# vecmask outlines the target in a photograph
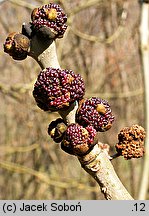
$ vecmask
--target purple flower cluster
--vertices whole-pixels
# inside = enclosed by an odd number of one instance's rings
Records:
[[[95,131],[103,132],[111,128],[112,124],[112,123],[114,120],[114,116],[112,113],[110,106],[107,101],[100,98],[94,97],[92,97],[92,98],[84,100],[80,103],[80,106],[76,115],[76,119],[79,124],[85,126],[91,125],[97,130]]]
[[[64,109],[69,107],[71,103],[72,103],[77,100],[81,100],[84,96],[85,90],[84,82],[80,74],[76,74],[71,70],[57,69],[51,68],[49,67],[40,72],[40,73],[34,86],[33,95],[36,101],[38,106],[45,111],[56,111]]]
[[[66,131],[65,132],[62,143],[61,144],[61,148],[66,152],[70,154],[76,155],[78,156],[86,154],[95,144],[94,143],[94,139],[96,134],[96,130],[91,126],[88,126],[85,128],[82,126],[78,124],[73,123],[68,126]]]
[[[32,12],[31,16],[32,22],[32,26],[37,29],[38,29],[42,26],[46,26],[50,28],[55,33],[56,37],[63,37],[63,35],[65,32],[67,28],[67,25],[65,24],[67,20],[67,16],[66,15],[62,9],[58,4],[50,3],[51,4],[44,5],[38,8],[35,8]]]

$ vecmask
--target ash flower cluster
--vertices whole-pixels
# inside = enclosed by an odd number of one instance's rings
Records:
[[[33,10],[31,16],[32,21],[31,23],[33,27],[34,28],[38,30],[42,26],[46,26],[50,28],[55,34],[56,38],[64,37],[63,36],[67,28],[67,25],[65,24],[67,20],[67,16],[62,9],[58,4],[50,3],[51,4],[47,4]]]
[[[56,69],[50,67],[41,71],[34,86],[33,95],[36,101],[38,106],[45,111],[56,111],[68,108],[70,104],[77,100],[79,100],[83,98],[85,91],[85,87],[84,82],[80,74],[75,74],[72,70]]]
[[[97,131],[102,132],[106,131],[110,129],[114,120],[114,115],[113,115],[109,104],[108,101],[95,97],[91,97],[93,98],[82,100],[82,102],[80,104],[78,111],[76,115],[76,119],[79,124],[85,126],[92,125],[96,130]]]
[[[91,126],[87,126],[86,128],[78,124],[73,123],[68,126],[66,131],[65,132],[63,140],[61,144],[61,148],[68,153],[71,154],[79,156],[89,153],[87,152],[95,145],[94,143],[94,139],[96,134],[96,130]]]
[[[119,155],[123,156],[125,159],[138,158],[142,157],[144,153],[144,145],[145,135],[145,131],[143,127],[136,125],[131,126],[133,127],[126,127],[122,129],[118,135],[118,138],[119,142],[115,145],[117,151]]]
[[[66,123],[63,119],[58,119],[50,123],[48,129],[48,133],[56,143],[61,142],[61,146],[63,150],[70,154],[78,155],[78,156],[87,154],[95,144],[95,139],[97,132],[104,132],[110,129],[115,118],[112,112],[110,105],[107,101],[97,97],[92,97],[88,99],[84,99],[85,89],[85,84],[80,74],[76,74],[71,70],[49,67],[40,72],[34,85],[33,96],[39,108],[45,111],[56,112],[54,111],[62,112],[69,111],[69,109],[77,100],[79,106],[75,116],[75,121],[76,123],[68,125]],[[51,34],[51,39],[62,38],[67,28],[66,21],[67,23],[67,16],[58,4],[50,3],[34,9],[31,14],[31,21],[27,29],[27,25],[24,30],[27,35],[22,33],[11,33],[7,38],[4,44],[4,51],[8,53],[13,59],[22,60],[26,58],[29,53],[32,37],[37,34],[40,38],[44,35],[45,39],[50,38],[49,34]],[[121,153],[126,159],[132,157],[129,150],[136,152],[138,157],[143,154],[144,150],[138,145],[143,142],[139,136],[135,139],[137,140],[134,147],[134,142],[128,147],[127,139],[122,138],[125,134],[127,138],[132,139],[132,136],[124,130],[119,133],[119,142],[116,146],[117,151]],[[136,131],[133,127],[132,131]],[[126,144],[124,148],[123,142]],[[139,152],[138,149],[142,149]]]

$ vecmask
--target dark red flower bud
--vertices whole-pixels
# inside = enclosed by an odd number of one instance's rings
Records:
[[[93,147],[96,143],[94,140],[96,134],[96,130],[91,126],[89,126],[85,128],[82,126],[81,126],[78,124],[73,123],[68,126],[66,131],[65,132],[63,140],[61,144],[61,148],[66,152],[70,154],[76,155],[79,156],[87,154]]]
[[[58,4],[50,3],[51,4],[44,5],[38,8],[35,8],[32,12],[31,17],[32,21],[31,23],[33,27],[35,30],[39,30],[41,27],[45,26],[49,28],[54,34],[56,39],[57,38],[63,37],[63,33],[64,35],[66,28],[67,30],[67,25],[65,24],[67,20],[67,16],[66,15],[62,9]]]
[[[93,98],[82,100],[80,103],[76,116],[76,120],[79,124],[84,126],[85,127],[89,125],[92,125],[96,130],[97,131],[103,132],[109,130],[111,127],[114,120],[114,116],[112,113],[110,106],[107,101],[100,98],[95,97],[91,97]]]
[[[33,95],[36,101],[38,106],[45,111],[56,111],[66,109],[70,106],[70,104],[77,100],[79,100],[83,98],[85,92],[85,88],[83,79],[82,79],[81,75],[77,74],[77,75],[71,70],[57,69],[51,68],[47,68],[40,72],[40,73],[36,82],[34,86]]]

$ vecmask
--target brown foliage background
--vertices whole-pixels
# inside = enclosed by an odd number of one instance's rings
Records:
[[[57,113],[51,114],[43,113],[36,105],[32,95],[33,85],[40,69],[36,62],[29,57],[25,60],[20,62],[12,60],[7,54],[3,52],[3,44],[9,32],[20,32],[22,23],[30,21],[30,14],[32,9],[40,5],[49,3],[49,1],[39,0],[30,1],[16,0],[11,0],[0,3],[0,98],[1,102],[0,111],[0,199],[104,199],[97,185],[91,177],[82,170],[76,158],[68,155],[61,150],[59,145],[54,143],[48,135],[47,130],[48,124],[53,120],[58,117]],[[142,71],[139,50],[139,28],[140,8],[137,0],[109,0],[105,1],[99,0],[85,0],[67,1],[62,0],[54,2],[60,3],[68,15],[68,29],[63,39],[57,40],[58,55],[61,67],[71,69],[83,76],[86,84],[86,97],[97,96],[108,100],[111,105],[116,118],[114,125],[109,131],[99,134],[100,141],[111,144],[111,155],[114,151],[114,145],[117,141],[117,134],[121,128],[135,123],[144,126],[144,100]],[[142,167],[142,159],[127,161],[121,158],[117,158],[113,163],[115,169],[122,182],[133,196],[137,198]]]

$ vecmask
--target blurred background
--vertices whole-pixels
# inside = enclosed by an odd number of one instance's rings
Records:
[[[30,16],[32,9],[38,6],[49,3],[49,0],[7,0],[5,1],[0,1],[0,104],[0,199],[104,199],[97,184],[81,167],[76,157],[67,154],[61,150],[59,144],[55,144],[48,135],[47,130],[49,123],[59,117],[57,113],[52,114],[48,114],[39,109],[36,105],[32,94],[33,86],[39,72],[40,68],[34,60],[29,57],[23,61],[15,61],[3,51],[3,44],[7,36],[11,32],[20,32],[22,23],[30,21]],[[138,124],[144,127],[144,89],[142,67],[140,52],[139,28],[140,22],[140,6],[137,0],[77,0],[73,1],[69,0],[50,1],[52,2],[59,3],[68,15],[68,28],[63,39],[56,39],[58,57],[62,68],[72,69],[76,73],[80,73],[84,78],[86,85],[86,97],[96,96],[108,100],[111,106],[116,119],[112,128],[108,131],[99,135],[101,142],[110,144],[110,154],[115,152],[114,146],[117,142],[117,135],[122,127]],[[120,157],[112,161],[114,168],[122,182],[133,197],[137,200],[140,187],[143,159],[135,159],[127,161]],[[149,192],[146,198],[149,199]]]

